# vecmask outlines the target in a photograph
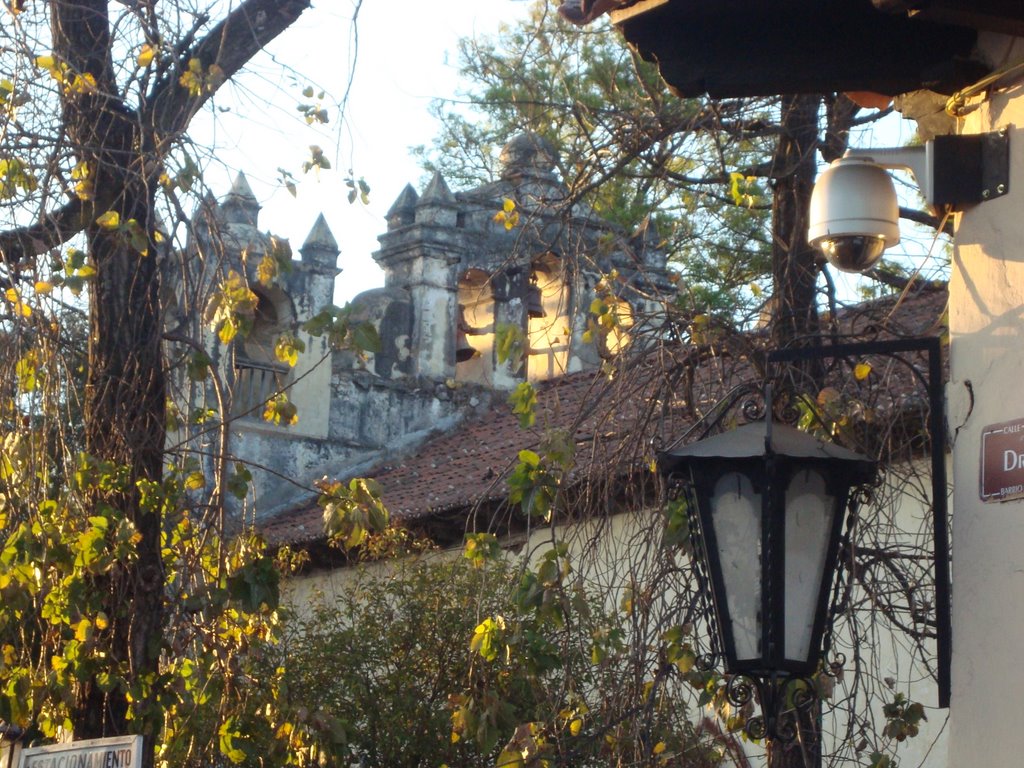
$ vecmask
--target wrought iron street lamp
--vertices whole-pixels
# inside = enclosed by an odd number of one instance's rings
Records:
[[[807,698],[808,686],[793,687],[794,683],[815,673],[821,661],[823,636],[828,623],[829,601],[847,502],[854,487],[871,482],[877,474],[876,462],[834,444],[824,442],[791,427],[772,423],[770,417],[659,455],[659,472],[683,481],[702,545],[704,566],[709,577],[718,636],[726,673],[734,676],[728,692],[737,703],[750,699],[751,682],[758,691],[762,713],[747,724],[751,736],[786,739],[796,735],[793,696]]]

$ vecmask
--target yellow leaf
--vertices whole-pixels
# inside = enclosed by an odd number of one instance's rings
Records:
[[[866,379],[871,372],[872,368],[869,363],[861,363],[856,365],[854,371],[855,378],[859,381]]]
[[[95,77],[90,73],[85,73],[81,75],[76,75],[72,78],[71,82],[67,87],[68,91],[80,94],[94,93],[97,89],[97,83]]]
[[[39,377],[38,364],[39,362],[37,353],[33,350],[29,350],[15,365],[15,373],[18,383],[18,387],[21,392],[30,392],[35,390],[38,382]]]
[[[572,736],[578,736],[582,729],[583,723],[582,719],[577,717],[571,720],[569,726],[569,730]]]
[[[504,198],[503,203],[503,211],[506,213],[510,213],[515,210],[516,205],[513,199],[508,198]]]
[[[51,282],[47,281],[36,281],[34,285],[34,289],[37,294],[46,295],[52,292],[53,286]]]
[[[27,318],[31,316],[32,312],[31,308],[21,300],[19,292],[14,288],[9,288],[5,293],[7,300],[13,305],[12,308],[15,314],[20,317]]]
[[[653,754],[658,755],[662,753],[666,750],[667,746],[664,741],[659,741],[653,748]]]
[[[218,330],[218,336],[223,344],[227,344],[231,342],[237,334],[239,329],[239,326],[232,317],[226,317]]]
[[[149,43],[143,45],[137,57],[138,66],[143,68],[149,66],[152,62],[156,53],[156,49]]]
[[[36,57],[35,62],[36,66],[46,69],[53,69],[55,66],[55,60],[53,56],[44,55]]]
[[[76,179],[75,188],[75,192],[78,197],[83,200],[92,200],[94,196],[94,190],[92,181],[89,176],[89,170],[87,165],[83,164],[79,164],[72,172],[72,178]]]
[[[107,211],[96,219],[96,224],[105,229],[109,230],[113,230],[118,228],[120,224],[120,218],[118,212],[114,211]]]
[[[102,611],[97,614],[95,621],[95,625],[96,629],[101,630],[106,629],[109,625],[109,617]]]
[[[77,625],[75,633],[75,638],[81,642],[85,642],[91,638],[92,634],[92,623],[87,619],[82,619]]]
[[[261,285],[268,287],[272,285],[277,277],[279,272],[277,260],[271,254],[267,253],[262,258],[257,266],[257,278]]]

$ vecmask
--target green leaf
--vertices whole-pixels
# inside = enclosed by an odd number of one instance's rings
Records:
[[[496,350],[498,362],[503,363],[510,361],[520,364],[525,348],[525,335],[523,329],[516,325],[508,323],[499,323],[496,328]]]
[[[537,395],[536,390],[530,382],[520,382],[509,396],[508,401],[512,406],[512,412],[518,416],[520,427],[525,429],[534,425],[536,417]]]
[[[261,557],[253,562],[249,563],[228,578],[228,591],[231,599],[239,602],[243,609],[251,614],[265,608],[272,611],[278,607],[280,597],[279,588],[280,576],[271,557]]]
[[[226,482],[227,489],[232,495],[241,500],[244,500],[248,494],[249,484],[252,480],[252,474],[243,463],[235,463],[234,468],[234,472],[228,475]]]
[[[352,342],[358,349],[375,354],[381,352],[381,340],[376,328],[372,323],[362,323],[352,328]]]
[[[310,160],[303,162],[303,170],[306,174],[311,170],[316,169],[317,171],[330,169],[331,165],[328,159],[324,156],[323,151],[318,145],[310,145]]]
[[[212,360],[205,352],[200,350],[193,353],[188,359],[186,367],[189,379],[193,381],[205,381],[209,375],[210,368],[213,364]]]
[[[128,235],[129,243],[133,249],[143,256],[147,256],[150,242],[150,240],[146,232],[136,219],[133,218],[126,221],[123,228]]]
[[[465,535],[465,543],[463,553],[463,557],[471,563],[474,568],[481,568],[486,562],[495,560],[501,553],[500,545],[495,535],[488,533],[470,533]]]
[[[238,764],[244,762],[247,757],[246,753],[239,746],[242,740],[240,732],[234,725],[234,718],[229,718],[218,728],[219,746],[220,752],[233,763]]]

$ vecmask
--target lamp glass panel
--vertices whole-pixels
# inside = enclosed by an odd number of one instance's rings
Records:
[[[811,638],[824,571],[835,507],[834,498],[826,493],[825,479],[819,472],[812,470],[799,470],[791,480],[786,491],[785,505],[786,515],[785,546],[785,609],[784,626],[785,658],[793,660],[806,660],[810,651]]]
[[[711,503],[716,548],[726,595],[726,603],[738,660],[755,659],[760,656],[761,626],[761,495],[755,492],[750,479],[742,473],[734,472],[723,475],[716,483]]]

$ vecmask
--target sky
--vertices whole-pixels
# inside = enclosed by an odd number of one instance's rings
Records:
[[[226,194],[237,171],[242,169],[262,206],[259,228],[289,239],[296,250],[322,211],[341,249],[336,302],[343,303],[361,291],[383,284],[383,275],[372,259],[377,236],[385,230],[385,214],[408,182],[421,192],[423,173],[408,152],[412,146],[430,143],[439,127],[428,111],[432,99],[453,97],[458,87],[458,39],[467,36],[496,34],[501,24],[527,16],[530,0],[445,0],[435,3],[406,0],[364,0],[353,25],[354,0],[321,0],[274,43],[235,84],[218,94],[211,114],[198,117],[191,135],[207,160],[206,182],[218,198]],[[316,101],[322,88],[330,122],[325,126],[307,126],[295,106]],[[345,182],[350,168],[370,185],[370,204],[348,204]],[[320,146],[332,170],[302,174],[302,163],[310,158],[310,145]],[[299,183],[295,199],[279,182],[279,167],[289,171]],[[351,92],[341,121],[340,105],[355,61]],[[301,91],[312,84],[314,99],[303,98]]]
[[[422,170],[410,154],[410,147],[429,144],[440,128],[428,111],[435,98],[453,98],[459,89],[458,42],[462,37],[495,35],[503,23],[513,23],[527,16],[534,0],[444,0],[434,3],[392,0],[321,0],[250,65],[246,73],[218,93],[212,109],[194,122],[192,135],[207,164],[206,182],[218,198],[226,194],[237,172],[242,169],[262,206],[259,228],[289,239],[297,251],[320,213],[324,215],[341,249],[335,302],[342,305],[360,292],[383,284],[383,274],[371,257],[386,226],[384,216],[407,183],[420,192],[425,184]],[[858,145],[897,146],[910,141],[913,131],[897,116],[855,138]],[[915,239],[904,221],[904,247],[911,252],[910,266],[935,263],[925,259],[931,238]],[[350,172],[370,185],[369,204],[348,204],[345,182]],[[313,103],[326,109],[331,121],[325,126],[307,126],[296,108],[300,103]],[[320,146],[332,169],[304,174],[301,166],[310,156],[310,145]],[[832,272],[843,296],[855,300],[858,278]],[[296,198],[281,184],[279,169],[285,169],[298,182]],[[313,86],[314,99],[301,95],[306,87]],[[342,110],[342,105],[351,73],[351,90]],[[558,0],[548,0],[552,12]]]

